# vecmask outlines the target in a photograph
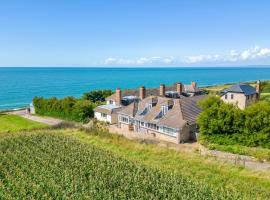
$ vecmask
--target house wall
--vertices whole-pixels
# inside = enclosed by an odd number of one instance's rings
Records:
[[[240,109],[244,109],[247,105],[247,103],[250,103],[249,101],[247,102],[247,99],[245,95],[241,93],[233,93],[229,92],[227,93],[221,97],[222,100],[227,103],[231,103],[237,105]],[[231,99],[231,95],[233,94],[233,99]],[[226,96],[227,94],[227,99],[225,98]]]
[[[196,129],[196,124],[191,124],[193,125],[185,125],[182,129],[180,133],[180,142],[196,141],[197,140],[196,135],[197,127]]]
[[[94,116],[97,120],[105,122],[112,123],[112,116],[107,114],[107,117],[106,118],[102,117],[100,112],[96,112],[95,111]]]

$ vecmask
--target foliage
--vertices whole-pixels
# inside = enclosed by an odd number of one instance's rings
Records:
[[[261,84],[261,92],[264,93],[270,93],[270,81],[262,81]]]
[[[87,122],[90,117],[93,117],[93,110],[95,106],[96,105],[88,100],[75,99],[74,97],[66,97],[62,99],[58,99],[54,97],[52,98],[47,99],[40,97],[36,97],[33,99],[33,103],[35,108],[36,114],[62,118],[62,119],[71,120],[79,122]]]
[[[0,174],[1,180],[0,195],[0,199],[102,199],[202,199],[239,199],[241,195],[233,195],[228,192],[218,192],[210,188],[207,183],[194,182],[174,172],[170,172],[161,171],[147,167],[141,164],[124,159],[109,152],[79,142],[69,137],[43,133],[39,135],[22,136],[0,140]]]
[[[43,128],[47,127],[47,125],[37,122],[31,121],[29,120],[16,115],[0,115],[0,132],[11,132],[23,130],[27,130],[34,129]]]
[[[89,100],[95,103],[97,103],[104,102],[106,97],[107,97],[113,94],[114,93],[110,90],[94,90],[83,94],[83,97],[81,97],[85,100]]]
[[[259,146],[263,147],[270,148],[270,103],[261,101],[253,104],[248,107],[244,110],[240,110],[234,105],[225,103],[217,97],[210,97],[199,103],[203,111],[199,116],[197,120],[200,127],[200,134],[202,140],[206,140],[210,142],[222,145],[227,144],[227,145],[240,144],[246,146],[254,147]]]
[[[200,127],[200,134],[203,135],[207,135],[224,134],[228,135],[241,132],[242,128],[243,120],[244,117],[242,111],[231,104],[226,104],[224,103],[217,97],[210,96],[209,98],[202,100],[199,104],[200,107],[204,110],[199,116],[197,121]]]
[[[227,145],[221,145],[216,143],[212,143],[210,144],[206,144],[208,148],[214,150],[218,150],[233,153],[235,154],[246,155],[254,157],[261,161],[268,160],[266,161],[270,161],[270,149],[263,148],[257,147],[256,148],[252,147],[248,147],[240,145],[234,144],[235,145],[231,145],[225,144]],[[209,138],[212,139],[214,138]],[[207,142],[209,142],[208,140]]]
[[[269,199],[270,191],[269,176],[267,172],[259,173],[209,159],[203,158],[190,151],[176,151],[154,145],[139,144],[135,141],[131,141],[113,134],[105,135],[87,133],[71,129],[59,130],[43,130],[12,135],[7,135],[0,137],[0,193],[0,199]]]

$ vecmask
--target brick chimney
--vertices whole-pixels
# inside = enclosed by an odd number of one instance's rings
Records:
[[[160,96],[165,96],[165,85],[164,84],[160,84]]]
[[[139,89],[139,96],[141,100],[145,98],[146,94],[146,90],[144,86],[141,86]]]
[[[194,81],[192,81],[191,84],[193,87],[194,88],[198,87],[197,86],[197,83]]]
[[[119,106],[121,105],[121,89],[119,88],[117,88],[115,94],[116,95],[115,100],[115,104]]]
[[[256,87],[257,99],[261,98],[260,97],[261,87],[261,82],[259,79],[256,83]]]
[[[180,95],[182,92],[182,83],[181,82],[177,82],[176,85],[176,89],[178,94]]]

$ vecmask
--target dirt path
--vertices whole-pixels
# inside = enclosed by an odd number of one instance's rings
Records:
[[[38,116],[34,115],[32,115],[28,113],[24,110],[21,110],[17,111],[9,112],[9,114],[12,114],[17,115],[30,120],[46,124],[51,125],[51,126],[56,125],[62,122],[63,120],[47,117]]]

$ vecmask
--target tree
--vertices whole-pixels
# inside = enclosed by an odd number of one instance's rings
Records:
[[[88,92],[83,94],[83,95],[82,99],[87,100],[89,100],[95,103],[98,102],[104,102],[106,98],[107,97],[113,94],[114,93],[110,90],[95,90]]]

